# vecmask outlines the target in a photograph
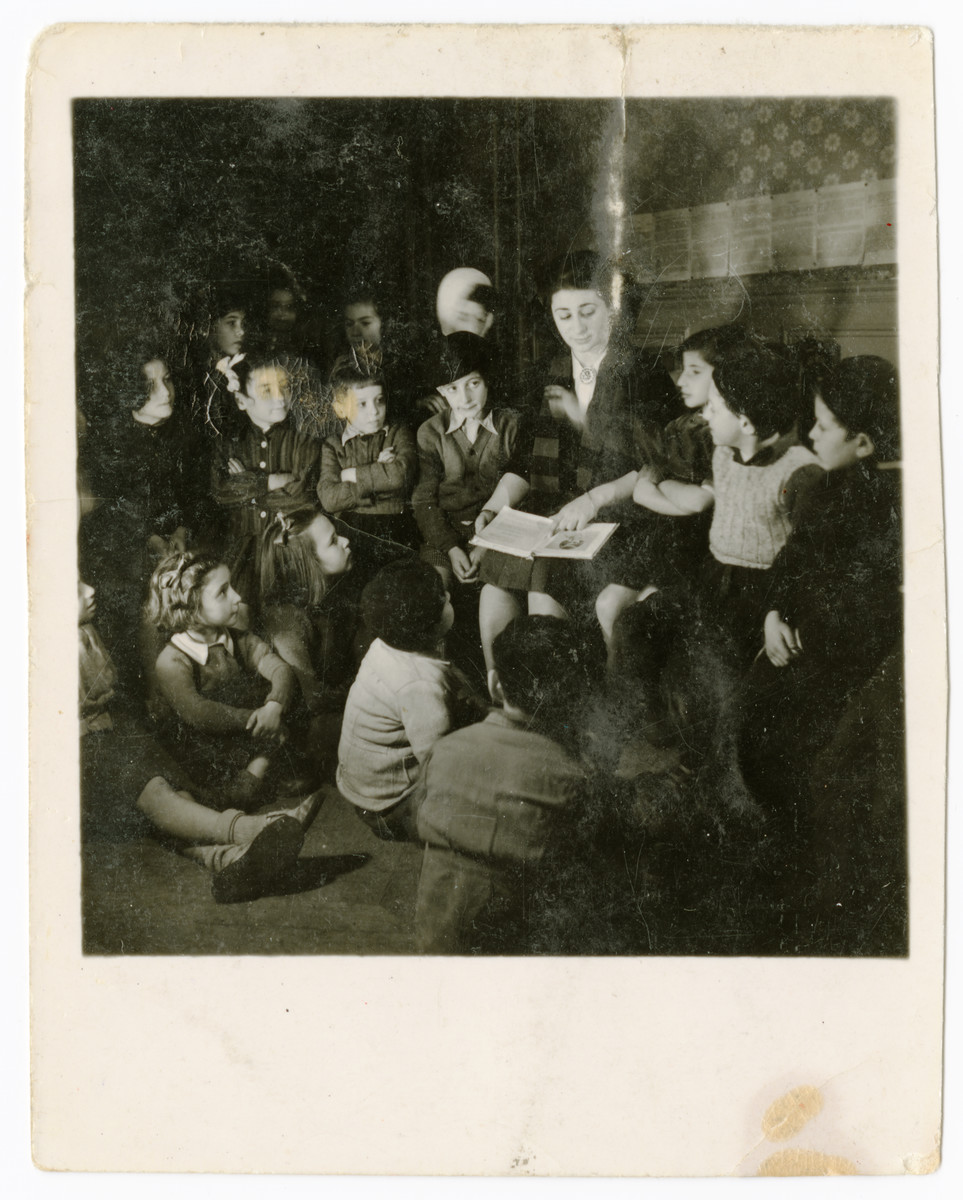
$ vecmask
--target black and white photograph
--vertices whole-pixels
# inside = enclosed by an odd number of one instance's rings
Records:
[[[355,28],[356,41],[316,45],[332,61],[348,50],[388,73],[369,88],[312,85],[296,57],[259,90],[177,85],[170,44],[145,49],[164,85],[79,87],[58,110],[70,144],[57,150],[71,257],[55,305],[74,371],[58,397],[35,391],[76,437],[55,474],[60,536],[75,546],[76,578],[57,573],[58,637],[74,636],[63,597],[77,589],[77,726],[59,710],[55,778],[78,886],[59,895],[78,970],[131,980],[232,966],[269,987],[325,969],[447,981],[526,979],[525,971],[575,972],[587,990],[611,968],[682,984],[689,971],[804,966],[831,987],[832,971],[913,971],[939,935],[910,850],[940,888],[940,793],[915,782],[939,766],[946,680],[932,675],[930,740],[916,738],[911,672],[942,661],[940,569],[920,531],[940,514],[936,379],[920,375],[921,345],[934,334],[919,88],[832,82],[831,70],[782,86],[766,68],[751,86],[686,85],[680,30],[672,85],[646,88],[643,36],[621,79],[592,72],[615,52],[611,35],[584,36],[586,78],[559,88],[505,71],[495,87],[434,85],[398,59],[387,32]],[[823,1111],[819,1082],[784,1064],[769,1094],[754,1075],[743,1120],[762,1124],[751,1173],[885,1173],[885,1156],[862,1161],[854,1137],[805,1149],[780,1143]],[[450,72],[504,53],[478,28],[407,32],[411,55],[442,55]],[[203,81],[204,27],[196,26],[176,51]],[[236,28],[239,62],[257,62],[254,29]],[[263,27],[279,61],[295,35]],[[38,492],[55,460],[41,457],[33,434]],[[748,71],[751,30],[732,46]],[[550,30],[561,59],[579,41]],[[32,177],[52,195],[41,154]],[[627,1149],[611,1173],[639,1165]]]
[[[907,953],[895,102],[891,97],[759,98],[745,100],[93,99],[74,102],[84,949],[90,953],[808,954],[899,955]],[[591,561],[512,556],[471,542],[503,507],[550,518],[560,551],[576,551],[597,520],[619,525]]]

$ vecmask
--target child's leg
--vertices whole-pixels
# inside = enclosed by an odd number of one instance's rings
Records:
[[[556,617],[562,619],[570,619],[570,614],[561,604],[545,592],[528,592],[528,610],[530,615],[544,615]]]
[[[137,799],[137,807],[159,830],[188,841],[209,845],[246,845],[253,841],[270,823],[282,816],[291,816],[305,827],[313,818],[320,806],[321,794],[317,793],[308,801],[294,809],[260,815],[247,815],[236,808],[219,811],[200,804],[186,791],[177,791],[163,778],[158,776],[149,781]]]
[[[607,648],[611,647],[613,627],[618,616],[627,607],[642,597],[637,589],[614,583],[605,586],[596,599],[596,613]]]
[[[440,576],[444,584],[446,591],[451,592],[454,581],[454,575],[451,568],[435,562],[431,564]]]
[[[523,613],[517,594],[492,584],[485,583],[482,587],[479,600],[479,626],[486,671],[490,671],[493,667],[492,644],[496,636],[505,629],[510,622]]]

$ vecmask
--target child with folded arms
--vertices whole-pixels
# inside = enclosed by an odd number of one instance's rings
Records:
[[[323,510],[359,531],[412,548],[417,544],[417,533],[410,513],[410,497],[417,473],[417,454],[413,433],[403,424],[388,420],[385,382],[380,370],[361,349],[352,351],[332,374],[333,410],[344,424],[340,433],[326,438],[321,451],[321,472],[317,491]]]

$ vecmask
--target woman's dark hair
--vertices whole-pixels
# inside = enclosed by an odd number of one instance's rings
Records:
[[[798,422],[801,396],[799,369],[791,354],[782,348],[752,340],[729,354],[714,368],[713,380],[728,408],[737,415],[744,415],[752,424],[758,437],[764,440],[774,435],[787,433]]]
[[[550,311],[554,295],[561,290],[595,290],[611,309],[615,303],[615,280],[618,273],[614,265],[593,251],[581,250],[568,252],[552,262],[542,278],[539,291],[545,308]]]
[[[852,436],[863,432],[873,440],[876,460],[884,462],[898,461],[900,457],[900,407],[897,371],[889,361],[877,356],[855,356],[843,360],[824,379],[818,393],[834,417]]]
[[[366,586],[361,595],[361,613],[366,624],[373,634],[394,648],[406,651],[423,651],[433,649],[437,628],[442,618],[447,600],[446,589],[438,572],[426,564],[409,559],[387,564]]]

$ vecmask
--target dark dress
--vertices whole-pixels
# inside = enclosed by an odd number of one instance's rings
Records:
[[[128,409],[118,411],[115,418],[99,426],[90,425],[83,443],[81,469],[100,504],[82,518],[79,533],[80,575],[97,590],[100,629],[127,683],[142,684],[137,648],[139,616],[151,572],[161,552],[147,546],[152,535],[167,539],[181,526],[195,537],[205,524],[207,481],[198,473],[203,457],[186,421],[178,410],[164,423],[150,427],[136,421]]]
[[[555,420],[544,403],[535,424],[533,453],[528,478],[532,489],[523,507],[543,515],[551,515],[577,496],[659,459],[661,432],[677,406],[677,393],[668,374],[658,361],[614,340],[602,361],[582,430],[564,419]],[[636,506],[630,501],[604,508],[596,515],[599,521],[618,521],[622,527],[592,563],[547,560],[502,562],[506,556],[486,554],[481,564],[481,579],[507,589],[547,591],[575,615],[582,615],[625,557],[633,557],[636,544]],[[558,384],[574,391],[571,354],[567,352],[549,362],[541,385]]]
[[[902,626],[900,473],[859,465],[829,473],[809,495],[791,535],[772,568],[767,602],[798,635],[802,651],[788,666],[776,668],[761,654],[749,676],[739,747],[743,775],[766,810],[772,836],[778,839],[787,865],[794,906],[806,905],[814,883],[827,872],[827,848],[842,841],[854,843],[853,817],[861,798],[839,774],[827,792],[827,773],[817,765],[828,751],[837,765],[848,759],[846,745],[852,741],[844,715],[865,691],[883,694],[889,685],[870,686],[888,661],[884,680],[894,680],[898,708]],[[903,745],[901,719],[889,722],[886,741]],[[838,874],[837,891],[852,894],[861,881]],[[889,794],[900,795],[902,779],[890,780]],[[892,820],[892,834],[897,837],[901,821],[897,813]],[[856,732],[870,721],[849,722]],[[867,824],[861,836],[878,836]],[[886,851],[894,862],[900,855]]]

